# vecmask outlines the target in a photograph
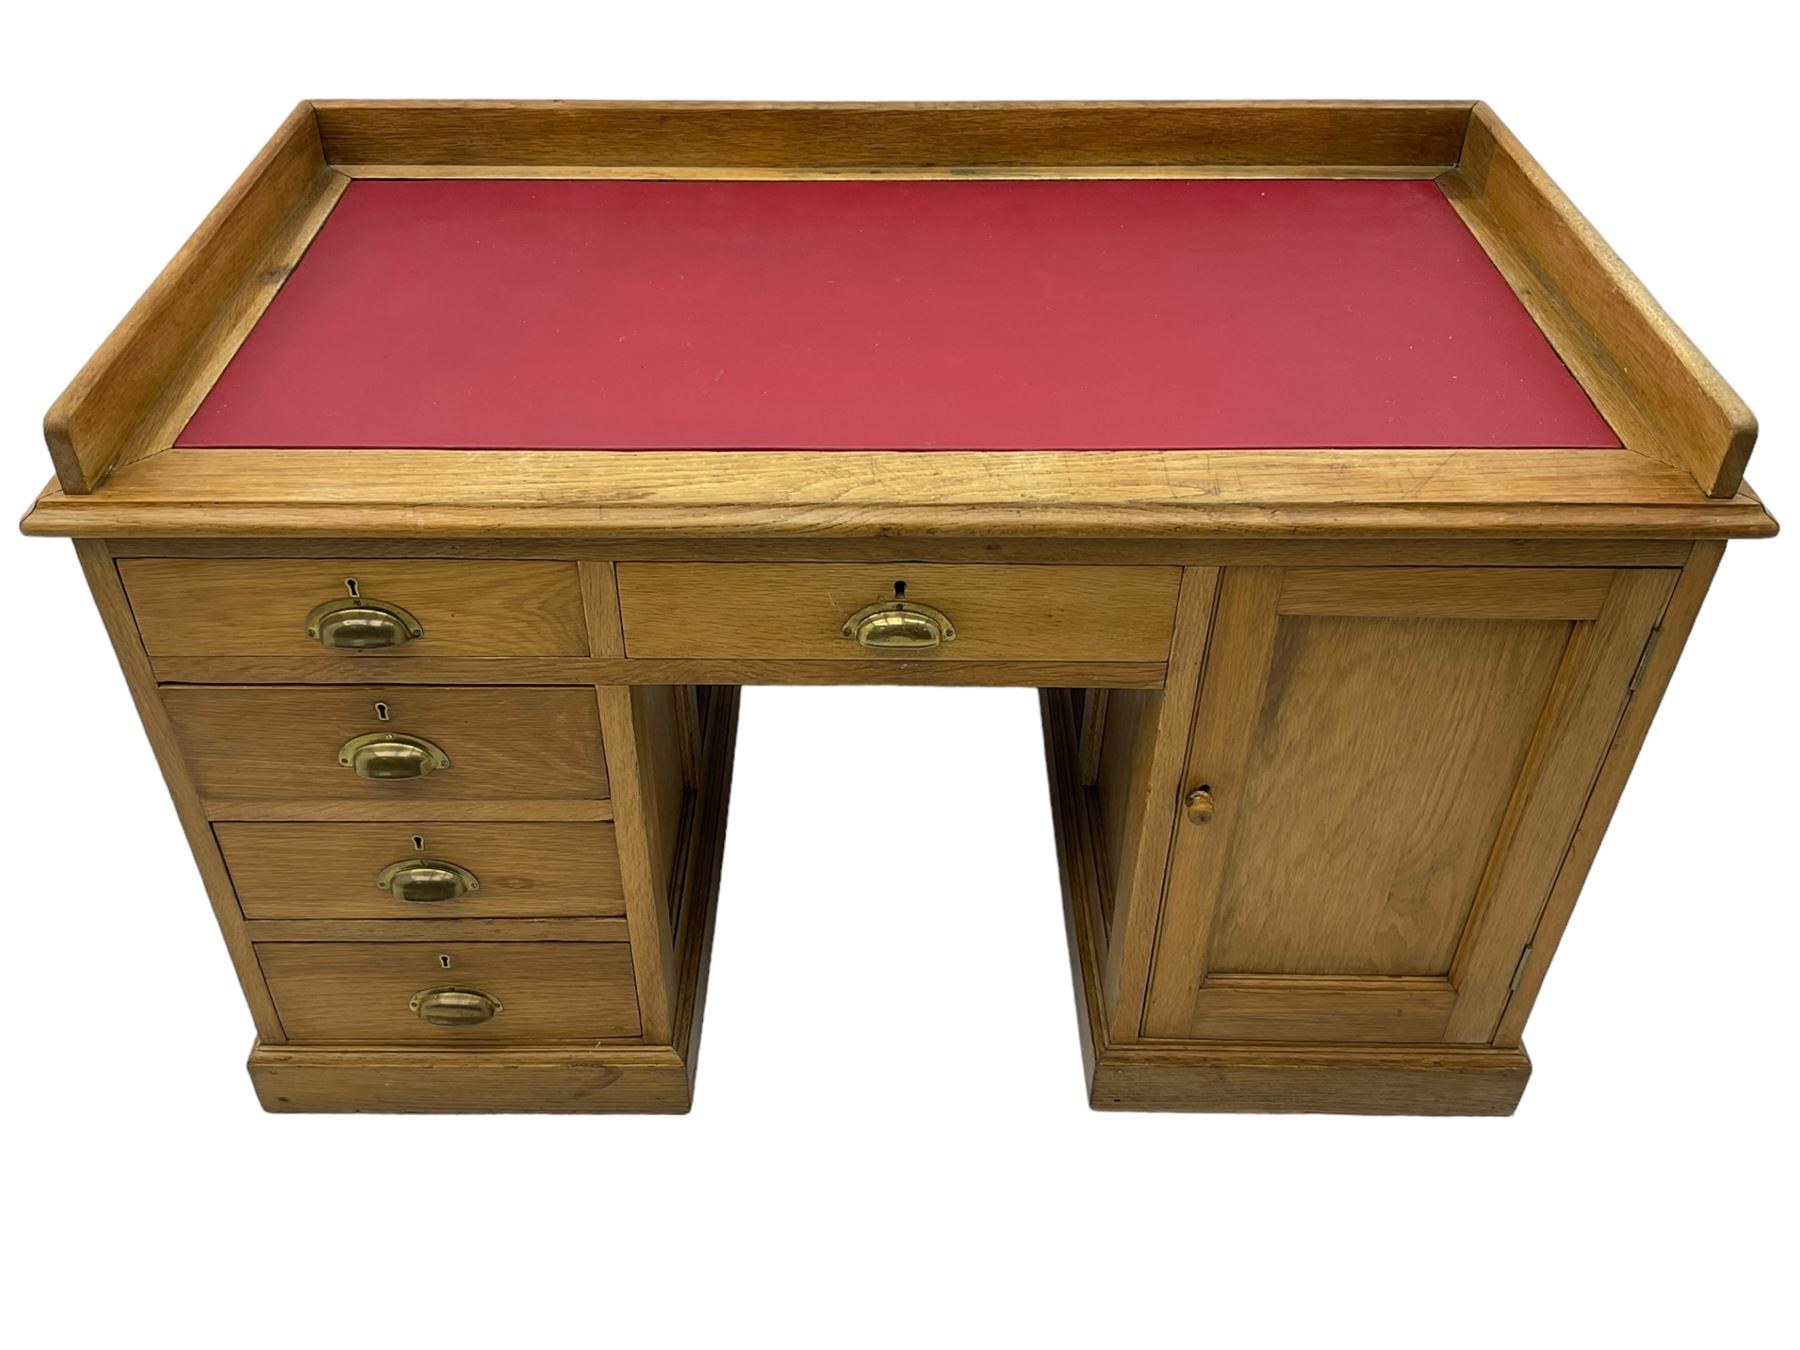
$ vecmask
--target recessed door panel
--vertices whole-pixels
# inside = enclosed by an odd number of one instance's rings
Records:
[[[1419,1043],[1488,1041],[1630,689],[1631,676],[1671,589],[1674,573],[1648,569],[1228,569],[1202,679],[1183,791],[1195,805],[1178,818],[1143,1028],[1151,1038]]]
[[[1252,742],[1243,813],[1228,853],[1210,967],[1222,973],[1445,976],[1573,625],[1567,621],[1285,616],[1277,624],[1268,684]]]

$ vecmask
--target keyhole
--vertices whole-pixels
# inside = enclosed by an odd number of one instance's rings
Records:
[[[388,705],[384,702],[376,702],[374,706],[376,715],[379,720],[385,722],[389,720],[390,714]]]
[[[441,968],[447,970],[451,968],[452,960],[450,954],[440,954],[438,958],[440,963]]]
[[[904,600],[907,588],[907,583],[903,580],[896,580],[893,585],[894,595],[897,600]]]
[[[350,577],[345,579],[345,584],[350,598],[359,598],[359,586],[356,577]]]
[[[412,843],[415,850],[422,854],[424,850],[425,843],[422,835],[415,834],[412,838]]]

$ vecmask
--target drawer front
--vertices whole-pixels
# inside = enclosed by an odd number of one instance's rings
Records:
[[[460,1045],[577,1042],[638,1035],[640,1027],[628,945],[620,942],[491,942],[448,944],[417,942],[276,942],[257,944],[255,950],[285,1032],[296,1042]],[[437,989],[485,996],[499,1007],[486,1021],[437,1026],[421,1018],[413,1006],[419,996]]]
[[[605,823],[236,823],[214,827],[246,919],[369,919],[609,917],[626,913],[613,826]]]
[[[147,651],[152,656],[318,656],[332,658],[587,656],[589,649],[577,567],[573,562],[331,559],[229,560],[185,559],[126,559],[118,567]],[[351,598],[350,583],[363,604],[398,608],[417,622],[420,633],[396,645],[348,650],[332,649],[307,633],[307,618],[319,605]]]
[[[1161,662],[1167,659],[1180,574],[1176,567],[998,565],[625,563],[616,570],[627,654],[643,658],[906,659]],[[873,649],[844,634],[845,624],[866,607],[893,600],[899,585],[907,601],[940,611],[954,629],[954,639],[930,648]]]
[[[161,694],[197,785],[203,797],[261,799],[334,797],[366,801],[603,798],[608,792],[596,698],[592,687],[294,686],[190,686],[164,686]],[[345,744],[362,735],[421,738],[445,753],[450,765],[416,778],[374,779],[362,777],[339,761]]]

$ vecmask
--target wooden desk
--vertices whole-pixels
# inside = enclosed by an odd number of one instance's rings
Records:
[[[72,536],[198,862],[259,1033],[250,1073],[269,1110],[685,1111],[690,1105],[741,685],[856,683],[1039,687],[1090,1098],[1097,1108],[1506,1114],[1525,1088],[1524,1021],[1727,540],[1776,530],[1742,477],[1756,429],[1750,414],[1484,104],[691,105],[331,102],[301,105],[52,409],[45,429],[58,476],[24,520],[27,533]],[[966,1052],[1005,1054],[1004,1035],[972,1028]]]

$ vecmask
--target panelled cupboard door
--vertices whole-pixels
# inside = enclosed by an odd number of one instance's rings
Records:
[[[1178,814],[1144,1024],[1150,1038],[1409,1043],[1489,1041],[1677,574],[1663,569],[1394,568],[1333,569],[1229,568],[1224,575],[1182,786],[1190,805]]]

